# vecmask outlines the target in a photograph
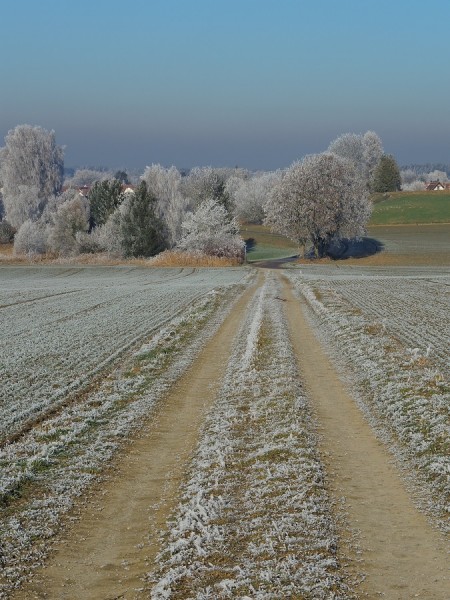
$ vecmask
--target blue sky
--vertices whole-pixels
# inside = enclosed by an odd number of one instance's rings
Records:
[[[373,129],[381,136],[386,151],[395,155],[399,163],[450,162],[450,79],[448,75],[450,6],[448,0],[259,0],[76,0],[2,0],[0,8],[2,31],[0,38],[0,146],[8,130],[23,122],[55,130],[58,143],[66,146],[65,165],[102,165],[140,168],[153,162],[187,168],[197,165],[237,165],[255,169],[273,169],[286,166],[303,155],[325,150],[331,140],[347,131],[358,133]]]

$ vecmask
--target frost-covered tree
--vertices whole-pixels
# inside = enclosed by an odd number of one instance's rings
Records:
[[[122,187],[122,183],[117,179],[97,181],[89,192],[90,214],[90,223],[92,228],[104,224],[110,216],[123,201],[125,197]]]
[[[352,162],[357,168],[362,170],[364,166],[364,156],[363,135],[352,133],[344,133],[330,143],[327,152],[335,154]]]
[[[30,219],[33,220],[37,219],[41,214],[46,203],[46,199],[42,198],[39,198],[39,190],[37,186],[19,185],[16,190],[15,195],[6,202],[7,208],[7,212],[6,216],[8,221],[18,230],[24,222]]]
[[[405,169],[400,171],[401,181],[403,187],[404,183],[406,185],[411,184],[419,179],[418,175],[414,170],[410,169]]]
[[[183,181],[183,189],[184,195],[192,201],[194,207],[198,207],[203,202],[210,199],[216,200],[225,207],[227,211],[231,214],[232,210],[231,200],[226,189],[226,181],[232,175],[232,170],[207,167],[195,167]]]
[[[122,241],[122,245],[125,256],[145,257],[154,256],[167,248],[167,234],[165,226],[162,220],[156,214],[157,198],[148,190],[146,182],[143,180],[134,193],[129,195],[126,206],[120,220],[120,226]]]
[[[273,230],[286,235],[301,246],[311,243],[315,256],[321,257],[325,255],[331,242],[337,238],[360,236],[364,234],[366,224],[370,216],[371,210],[367,187],[357,171],[353,162],[331,153],[306,156],[302,161],[294,163],[285,173],[280,182],[274,189],[266,205],[266,222]]]
[[[401,187],[403,191],[418,191],[425,190],[426,185],[425,184],[424,178],[419,176],[415,170],[408,168],[400,171],[401,183]]]
[[[29,218],[27,209],[22,207],[17,208],[15,204],[24,202],[24,189],[35,190],[42,210],[47,198],[60,192],[63,179],[63,149],[56,144],[54,131],[50,132],[42,128],[28,125],[20,125],[9,131],[5,139],[5,147],[1,150],[0,169],[0,179],[3,185],[3,198],[7,219],[17,227]],[[23,220],[17,220],[17,215],[23,215]],[[15,215],[11,220],[9,214]],[[30,199],[30,193],[25,195]]]
[[[108,171],[103,171],[92,169],[83,168],[76,170],[72,177],[66,179],[64,183],[66,187],[79,188],[85,186],[91,186],[98,182],[113,178],[112,172]]]
[[[41,254],[45,254],[47,250],[47,240],[48,234],[45,223],[40,219],[36,221],[27,220],[21,225],[14,238],[14,253],[17,255],[25,254],[30,255]]]
[[[51,222],[48,226],[48,234],[47,243],[49,250],[63,256],[77,253],[78,249],[77,238],[77,232],[87,232],[89,227],[89,205],[87,199],[77,194],[71,199],[67,200],[58,206],[55,212],[51,214]]]
[[[422,191],[426,189],[426,183],[421,180],[415,180],[409,183],[402,184],[402,191]]]
[[[299,161],[283,172],[280,181],[272,190],[264,206],[265,217],[264,224],[269,226],[272,231],[284,235],[292,240],[300,246],[305,246],[308,240],[308,231],[305,223],[301,215],[302,207],[305,202],[297,202],[293,179],[295,178],[294,167],[301,165]]]
[[[363,154],[365,178],[370,188],[372,186],[375,170],[384,152],[383,146],[380,138],[374,131],[367,131],[363,136]]]
[[[239,227],[236,219],[230,219],[227,209],[216,199],[211,198],[203,201],[193,213],[188,214],[182,225],[183,231],[183,236],[178,245],[180,249],[192,252],[199,252],[213,256],[242,259],[245,243],[239,235]]]
[[[108,219],[105,224],[94,229],[89,235],[93,237],[95,243],[100,250],[104,251],[111,255],[111,256],[120,257],[124,255],[124,246],[122,236],[121,219],[122,215],[127,211],[128,198],[123,203]]]
[[[261,224],[265,218],[264,207],[274,186],[279,183],[281,176],[281,171],[276,172],[260,173],[248,179],[243,179],[231,178],[227,183],[227,189],[233,201],[234,207],[234,213],[237,219],[251,223]]]
[[[399,191],[401,188],[401,180],[400,171],[396,161],[392,155],[383,155],[380,160],[375,170],[374,174],[372,190],[375,192],[383,193],[391,191]]]
[[[155,164],[147,166],[141,179],[146,182],[148,189],[156,198],[156,214],[165,224],[168,236],[167,242],[169,247],[173,247],[181,236],[181,224],[189,206],[189,200],[182,194],[181,187],[181,175],[176,167],[165,168],[159,164]]]
[[[448,175],[446,171],[439,170],[435,169],[427,174],[426,176],[426,180],[430,182],[433,181],[440,181],[441,183],[449,181],[448,180]]]
[[[345,133],[340,136],[330,144],[327,151],[343,158],[350,160],[354,165],[357,172],[363,179],[370,188],[375,169],[383,153],[383,148],[381,140],[375,132],[368,130],[365,134]]]

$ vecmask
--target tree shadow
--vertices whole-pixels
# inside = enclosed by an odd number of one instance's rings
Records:
[[[350,258],[365,258],[376,254],[380,252],[384,249],[384,244],[380,241],[374,238],[366,237],[350,239],[341,239],[336,241],[331,244],[328,250],[328,256],[334,260],[344,260]]]
[[[251,237],[244,240],[246,247],[246,251],[248,252],[254,249],[256,245],[256,239]]]

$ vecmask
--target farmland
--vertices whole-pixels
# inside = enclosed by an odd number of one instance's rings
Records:
[[[232,270],[218,270],[211,276],[192,269],[144,270],[130,268],[104,269],[57,267],[46,269],[29,267],[21,269],[9,268],[2,269],[2,287],[0,291],[0,308],[4,325],[0,350],[2,375],[0,390],[2,417],[0,428],[0,439],[15,434],[29,421],[67,401],[68,395],[79,392],[131,347],[150,335],[187,307],[217,286],[226,285],[238,280],[242,275]],[[12,396],[15,404],[9,403]]]
[[[355,598],[394,594],[401,587],[408,597],[446,598],[444,535],[447,529],[449,454],[448,314],[450,270],[446,267],[360,267],[329,264],[290,267],[283,272],[244,269],[147,269],[135,267],[6,267],[2,269],[1,311],[8,334],[3,341],[2,410],[10,423],[3,430],[4,445],[0,455],[3,515],[1,523],[4,570],[0,598],[57,597],[63,585],[65,598],[96,596],[134,598]],[[47,561],[47,569],[26,585],[34,571]],[[55,540],[61,540],[54,559],[46,558]],[[25,591],[11,592],[22,583]]]
[[[6,520],[2,520],[2,554],[7,566],[3,573],[5,590],[26,576],[25,564],[35,562],[46,553],[44,540],[54,534],[61,516],[71,507],[73,500],[96,476],[123,440],[152,410],[157,400],[194,358],[205,337],[213,334],[233,297],[248,274],[240,269],[197,270],[189,269],[85,268],[2,268],[1,309],[3,327],[1,397],[3,448],[0,452],[0,496]]]
[[[442,528],[447,528],[448,485],[450,438],[449,421],[449,359],[448,350],[450,343],[448,323],[449,291],[449,272],[447,268],[415,269],[405,267],[396,269],[384,268],[333,273],[329,271],[307,270],[302,276],[292,275],[295,287],[306,300],[311,310],[310,317],[315,323],[321,338],[341,368],[352,381],[360,407],[392,451],[408,465],[410,476],[427,489],[422,495],[423,502]]]
[[[382,197],[375,202],[370,224],[377,225],[414,224],[439,223],[450,223],[450,193],[447,191],[437,192],[392,192],[388,194],[386,198]]]

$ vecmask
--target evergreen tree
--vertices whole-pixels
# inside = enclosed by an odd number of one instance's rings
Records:
[[[113,179],[114,180],[97,181],[94,185],[89,194],[90,208],[90,225],[91,229],[95,227],[100,226],[106,223],[107,219],[124,200],[124,195],[122,189],[122,184],[119,180]]]
[[[382,193],[393,191],[399,191],[401,188],[401,177],[399,168],[396,161],[392,155],[383,155],[380,160],[374,172],[372,186],[372,191]]]
[[[118,170],[114,175],[114,179],[115,179],[126,185],[130,184],[129,177],[128,179],[128,174],[123,170]]]
[[[161,219],[157,217],[156,212],[157,198],[148,190],[146,182],[141,182],[136,191],[129,198],[121,219],[121,224],[122,244],[125,256],[142,256],[147,257],[155,255],[167,248],[167,237],[165,225]]]

